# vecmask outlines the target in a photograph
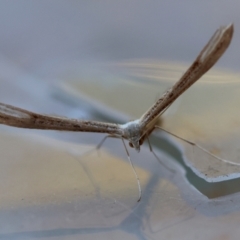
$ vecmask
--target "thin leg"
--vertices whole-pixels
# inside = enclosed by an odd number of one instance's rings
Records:
[[[137,181],[139,192],[139,197],[137,202],[139,202],[141,199],[142,193],[141,186],[139,178],[130,158],[130,156],[124,141],[123,138],[116,136],[112,135],[108,135],[104,137],[101,141],[96,147],[97,150],[99,150],[107,138],[121,138],[126,152],[127,154],[128,162],[129,160],[132,169],[134,173],[135,177]],[[83,155],[88,154],[94,150],[93,148],[92,150],[91,150]],[[77,160],[79,162],[76,158],[75,160]]]
[[[112,135],[108,135],[106,136],[105,136],[97,146],[97,147],[95,148],[100,149],[103,144],[107,138],[120,138],[120,137]]]
[[[91,149],[82,154],[81,153],[81,157],[85,156],[91,153],[96,150],[97,150],[98,154],[98,158],[100,154],[99,155],[99,150],[107,138],[111,137],[112,138],[120,138],[120,137],[112,135],[108,135],[104,137],[101,141],[96,147],[96,148]],[[73,155],[77,155],[76,154],[72,152]],[[78,159],[76,159],[79,163],[80,163]]]
[[[141,200],[142,194],[141,186],[139,178],[132,162],[130,158],[130,156],[124,141],[123,138],[121,138],[126,152],[127,154],[128,159],[132,169],[136,178],[138,186],[139,192],[139,198],[137,202],[139,202]]]
[[[150,152],[152,152],[155,157],[161,165],[162,165],[166,168],[173,173],[175,173],[175,171],[167,166],[167,165],[163,163],[153,150],[149,139],[147,136],[147,139],[149,147]]]
[[[183,138],[172,133],[158,126],[155,126],[156,129],[160,129],[165,132],[166,132],[171,135],[189,144],[193,146],[195,146],[204,152],[208,154],[218,160],[222,161],[222,162],[237,166],[240,166],[240,163],[233,162],[219,157],[213,154],[209,151],[198,144]]]
[[[111,137],[115,137],[116,136],[107,135],[107,137],[106,135],[96,147],[98,156],[99,158],[100,156],[100,151],[99,150],[107,138]]]
[[[130,155],[128,151],[125,143],[123,139],[124,138],[121,138],[126,152],[127,153],[127,157],[132,169],[134,174],[137,181],[139,192],[139,197],[137,202],[139,202],[141,200],[142,192],[141,187],[140,180],[135,169],[130,157]],[[100,149],[102,145],[108,137],[109,138],[120,138],[117,136],[112,135],[109,135],[105,136],[101,142],[97,145],[97,149]]]

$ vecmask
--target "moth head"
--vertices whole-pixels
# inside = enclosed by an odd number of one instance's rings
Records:
[[[139,146],[139,151],[140,149],[140,147],[143,143],[145,139],[145,138],[142,137],[138,142]],[[136,149],[136,147],[134,147],[133,143],[131,142],[129,142],[129,146],[132,148],[135,148]]]
[[[139,152],[140,150],[140,145],[139,141],[135,142],[129,142],[129,146],[133,148]]]
[[[137,120],[133,121],[131,121],[125,124],[121,125],[121,127],[123,131],[123,137],[127,140],[129,141],[129,145],[134,148],[139,152],[140,150],[140,141],[142,133],[141,126],[140,128],[139,121]]]

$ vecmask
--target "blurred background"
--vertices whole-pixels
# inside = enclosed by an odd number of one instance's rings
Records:
[[[159,1],[153,4],[143,1],[123,1],[119,2],[105,1],[98,2],[66,1],[30,1],[1,1],[1,55],[27,71],[43,78],[51,78],[62,67],[78,61],[112,61],[139,58],[153,58],[178,61],[192,61],[194,53],[220,25],[225,25],[232,22],[238,27],[239,20],[238,15],[239,5],[238,1],[213,1],[206,3],[195,3],[191,1],[185,1],[180,4],[170,1]],[[238,69],[239,55],[237,49],[237,41],[239,34],[236,29],[235,38],[227,56],[221,61],[221,65],[228,68]]]
[[[72,118],[91,119],[121,123],[139,117],[167,89],[181,76],[213,34],[220,26],[234,23],[235,31],[231,45],[214,69],[173,105],[162,121],[162,125],[186,138],[200,143],[215,154],[235,162],[239,162],[240,152],[239,90],[240,34],[239,1],[161,1],[129,1],[25,0],[1,0],[0,5],[0,101],[40,113],[57,115]],[[121,142],[117,139],[106,141],[98,154],[96,147],[104,136],[90,133],[64,133],[29,130],[0,126],[0,239],[80,239],[167,239],[238,239],[240,218],[239,209],[239,167],[217,161],[190,147],[163,133],[157,133],[151,141],[157,155],[172,171],[160,164],[149,150],[148,145],[142,147],[140,154],[130,149],[130,155],[138,173],[143,191],[142,200],[138,203],[138,187]]]

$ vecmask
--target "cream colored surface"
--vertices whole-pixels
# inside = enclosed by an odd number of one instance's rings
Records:
[[[136,180],[128,163],[112,155],[101,149],[98,156],[95,146],[89,146],[64,142],[41,136],[29,133],[15,134],[5,132],[0,132],[1,158],[0,179],[0,190],[1,194],[0,209],[3,209],[34,206],[45,204],[62,204],[66,202],[70,202],[77,198],[84,202],[97,197],[122,199],[131,197],[137,199],[138,195],[138,190]],[[142,187],[144,187],[149,177],[147,172],[142,169],[136,168],[141,178]]]

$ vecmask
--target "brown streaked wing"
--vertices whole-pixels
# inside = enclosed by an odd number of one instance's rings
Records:
[[[96,132],[112,134],[121,135],[122,131],[117,124],[111,123],[107,123],[95,121],[80,120],[74,119],[68,119],[68,118],[43,115],[32,112],[13,106],[2,103],[0,103],[0,124],[2,124],[20,128],[39,129],[66,131]]]
[[[232,24],[228,25],[230,26],[224,27],[220,27],[214,34],[210,40],[200,53],[196,59],[190,67],[180,79],[179,81],[175,83],[173,87],[168,90],[162,97],[158,99],[156,103],[145,113],[143,115],[140,120],[142,127],[144,127],[150,123],[154,119],[160,115],[166,108],[172,104],[174,100],[186,90],[204,74],[215,64],[225,51],[228,47],[231,41],[234,29]]]

